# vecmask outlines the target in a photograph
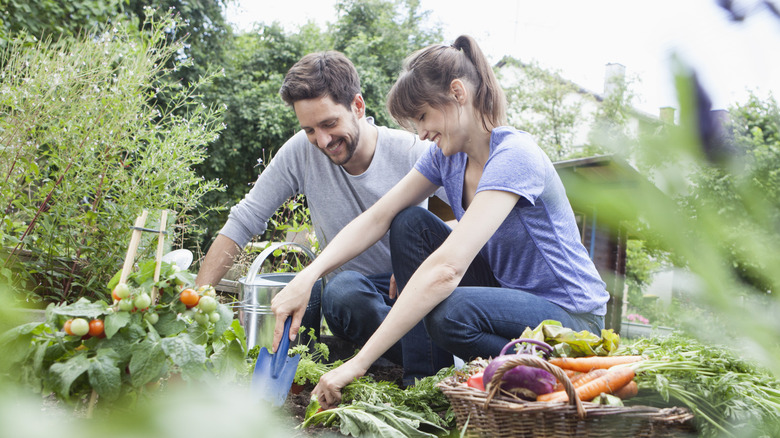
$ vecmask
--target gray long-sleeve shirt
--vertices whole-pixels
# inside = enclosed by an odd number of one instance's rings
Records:
[[[377,126],[378,133],[376,149],[369,168],[363,174],[352,176],[340,166],[333,164],[328,157],[311,144],[303,131],[299,131],[282,146],[242,201],[231,209],[228,220],[220,232],[243,248],[255,235],[263,233],[266,229],[268,220],[285,201],[294,195],[302,194],[306,197],[317,239],[323,247],[348,223],[372,205],[410,171],[429,143],[408,132]],[[381,240],[360,255],[345,264],[338,270],[354,270],[366,275],[391,272],[388,233]],[[436,194],[446,200],[442,190]],[[427,200],[420,205],[426,208]]]

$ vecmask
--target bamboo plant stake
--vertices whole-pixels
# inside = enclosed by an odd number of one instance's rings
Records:
[[[131,270],[137,249],[140,242],[143,227],[144,227],[148,214],[148,210],[143,210],[141,215],[136,219],[131,236],[131,238],[126,255],[120,277],[119,284],[124,284],[126,282]],[[91,419],[98,397],[97,393],[93,388],[90,398],[87,409],[86,417]]]
[[[156,284],[159,280],[160,275],[162,258],[165,238],[164,238],[167,225],[167,210],[163,210],[161,214],[158,237],[158,242],[156,256],[155,258],[156,262],[154,276],[153,278],[155,286],[152,287],[151,294],[151,300],[153,306],[157,301],[158,289]]]

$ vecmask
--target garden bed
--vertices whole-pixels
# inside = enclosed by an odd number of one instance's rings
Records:
[[[283,407],[285,411],[289,412],[296,424],[300,424],[304,421],[306,410],[309,404],[311,395],[314,385],[307,385],[301,387],[293,388],[287,398]],[[392,365],[393,366],[376,365],[368,369],[367,375],[371,376],[377,381],[385,381],[394,382],[401,386],[403,371],[403,367]],[[308,428],[299,431],[301,436],[344,436],[340,432],[338,427],[328,427],[316,426]]]

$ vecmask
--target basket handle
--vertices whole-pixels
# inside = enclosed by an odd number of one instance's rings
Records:
[[[248,284],[253,284],[257,274],[266,258],[267,258],[277,249],[284,246],[296,246],[302,250],[311,260],[314,260],[315,256],[313,252],[308,248],[294,242],[278,242],[270,245],[259,254],[253,262],[248,271],[245,282]]]
[[[569,403],[576,407],[579,418],[585,418],[586,412],[576,391],[566,373],[559,367],[545,360],[530,354],[518,354],[505,362],[496,370],[489,384],[490,390],[485,402],[484,407],[486,409],[493,398],[498,392],[501,380],[505,373],[519,365],[524,365],[539,368],[549,372],[562,384],[569,398]]]

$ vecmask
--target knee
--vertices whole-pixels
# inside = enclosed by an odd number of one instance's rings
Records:
[[[359,273],[354,271],[345,271],[337,274],[327,281],[322,293],[323,306],[327,303],[344,303],[351,299],[355,291],[360,289],[356,286],[366,277]]]
[[[446,301],[437,306],[423,318],[425,327],[431,338],[435,343],[443,348],[447,349],[452,340],[452,334],[459,330],[454,326],[455,321],[452,317],[452,309],[447,306]]]
[[[394,218],[391,224],[390,233],[391,238],[395,235],[404,234],[410,230],[415,231],[419,231],[422,223],[426,222],[426,217],[431,214],[428,210],[418,206],[413,206],[405,209],[398,213]]]

